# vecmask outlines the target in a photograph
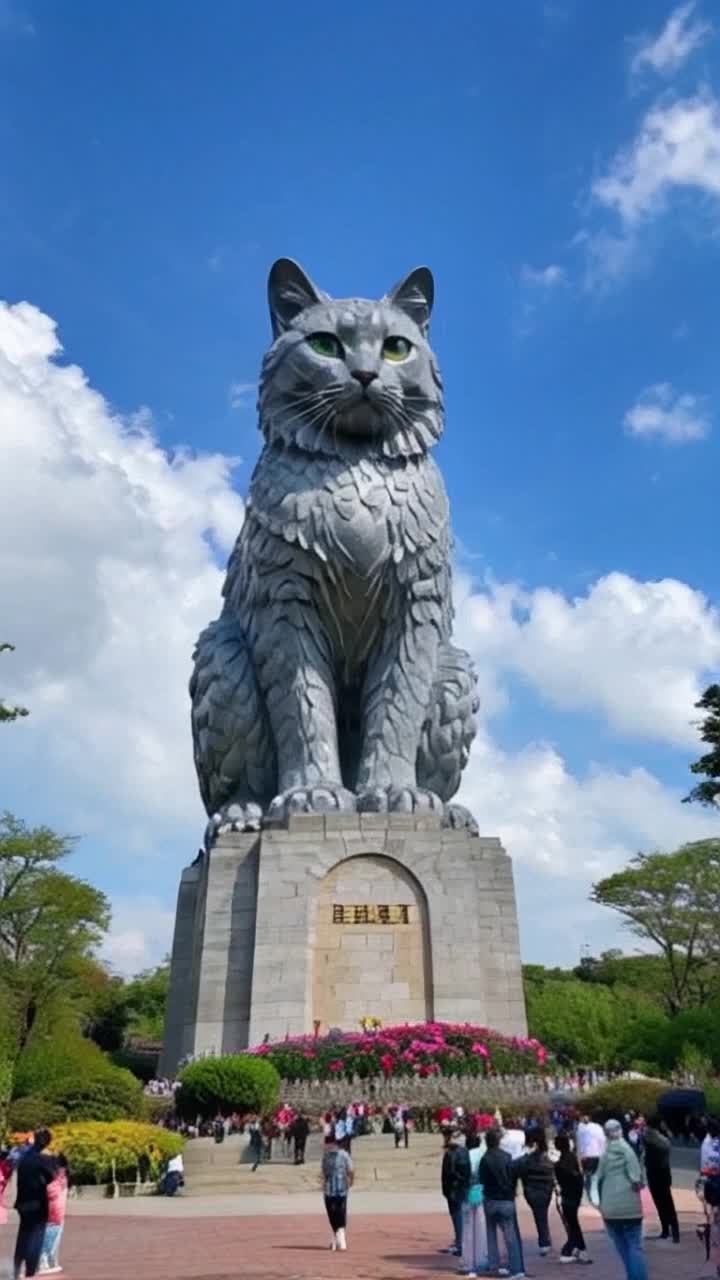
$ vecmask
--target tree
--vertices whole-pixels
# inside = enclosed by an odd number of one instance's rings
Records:
[[[58,864],[70,853],[75,841],[44,827],[32,829],[6,812],[0,819],[0,1038],[0,1110],[14,1072],[14,1068],[36,1025],[54,1002],[79,1002],[83,995],[82,972],[77,963],[92,952],[110,923],[109,905],[104,895],[92,886],[59,870]]]
[[[623,916],[634,934],[657,947],[665,963],[666,985],[663,997],[668,1012],[673,1015],[691,1006],[704,1004],[717,993],[720,944],[717,922],[720,909],[720,840],[706,840],[685,845],[670,853],[639,853],[626,869],[595,884],[591,894],[592,901],[617,911]]]
[[[629,1022],[633,1015],[632,1006],[617,997],[608,987],[581,982],[567,972],[562,978],[537,976],[541,966],[527,966],[524,971],[529,1032],[554,1052],[562,1063],[606,1068],[617,1065],[621,1045],[626,1037]]]
[[[700,727],[701,740],[710,745],[711,750],[690,766],[691,772],[697,775],[706,775],[705,781],[698,783],[685,798],[685,802],[696,801],[708,806],[720,803],[720,685],[712,684],[695,705],[697,709],[709,712]]]
[[[124,992],[128,1014],[129,1031],[133,1036],[149,1039],[163,1039],[165,1012],[170,980],[170,961],[168,957],[161,965],[141,973],[125,985]]]
[[[29,714],[26,708],[19,706],[7,706],[1,697],[0,699],[0,723],[12,721]],[[14,651],[14,646],[6,642],[0,644],[0,653]]]

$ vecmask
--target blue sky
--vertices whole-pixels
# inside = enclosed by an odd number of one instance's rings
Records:
[[[164,947],[178,868],[195,852],[202,824],[192,790],[184,692],[193,631],[215,612],[222,562],[258,448],[252,387],[269,333],[264,284],[274,257],[295,256],[329,293],[378,295],[410,267],[426,261],[437,278],[433,335],[447,387],[448,425],[438,455],[450,488],[463,599],[458,626],[479,661],[485,716],[467,787],[484,830],[503,834],[515,856],[526,957],[574,962],[580,947],[613,942],[613,922],[586,904],[589,880],[636,849],[719,831],[717,817],[680,807],[693,753],[692,700],[720,666],[716,521],[719,386],[715,310],[720,274],[720,41],[711,5],[574,1],[396,6],[373,1],[359,8],[185,3],[0,2],[0,268],[5,300],[38,310],[5,313],[8,397],[0,427],[1,486],[23,471],[27,500],[6,492],[0,583],[17,654],[3,663],[3,686],[26,697],[34,715],[3,742],[2,801],[25,816],[86,833],[75,866],[102,883],[118,903],[114,962],[129,967]],[[536,902],[558,903],[558,878],[574,871],[564,899],[573,928],[537,925]],[[105,407],[67,380],[43,381],[37,365],[79,365]],[[128,758],[144,760],[147,787],[118,781]],[[159,672],[152,707],[139,694],[144,668]],[[64,352],[54,354],[42,314],[56,321]],[[131,715],[123,681],[139,698]]]

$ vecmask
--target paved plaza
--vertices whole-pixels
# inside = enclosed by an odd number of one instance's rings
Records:
[[[448,1242],[448,1220],[439,1197],[420,1195],[385,1193],[382,1213],[374,1196],[357,1192],[349,1230],[349,1252],[345,1255],[332,1254],[327,1248],[328,1232],[319,1197],[291,1197],[292,1213],[280,1213],[276,1198],[251,1197],[251,1204],[236,1202],[236,1215],[226,1199],[161,1200],[73,1205],[67,1221],[62,1253],[66,1280],[250,1280],[336,1280],[417,1280],[454,1275],[457,1264],[437,1251]],[[690,1192],[679,1192],[683,1238],[678,1247],[647,1241],[650,1280],[696,1280],[713,1275],[694,1233],[699,1217]],[[598,1215],[589,1208],[583,1211],[589,1248],[595,1260],[592,1280],[621,1280],[621,1268],[604,1237]],[[528,1213],[520,1207],[528,1273],[549,1280],[576,1273],[553,1258],[538,1258]],[[5,1258],[10,1252],[13,1222],[1,1230]],[[557,1246],[561,1241],[560,1224],[553,1210],[553,1229]],[[647,1219],[648,1235],[657,1229],[654,1220]]]

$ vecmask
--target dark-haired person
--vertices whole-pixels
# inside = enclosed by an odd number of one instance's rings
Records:
[[[584,1176],[569,1136],[565,1134],[559,1134],[554,1142],[558,1157],[553,1170],[560,1197],[560,1211],[567,1237],[566,1241],[561,1250],[560,1263],[576,1263],[587,1265],[592,1262],[587,1253],[585,1241],[579,1221],[579,1212],[584,1190]]]
[[[443,1157],[441,1171],[441,1183],[442,1193],[446,1201],[453,1228],[454,1239],[450,1247],[440,1251],[458,1257],[462,1257],[463,1217],[463,1206],[470,1179],[470,1169],[468,1153],[461,1141],[461,1134],[456,1130],[451,1133]]]
[[[589,1199],[591,1185],[598,1168],[600,1159],[605,1149],[606,1143],[606,1137],[600,1121],[600,1117],[597,1112],[591,1116],[584,1112],[577,1126],[576,1135],[576,1148],[580,1164],[583,1171],[586,1191]]]
[[[648,1119],[644,1132],[644,1145],[645,1167],[648,1187],[657,1211],[661,1227],[659,1239],[679,1243],[679,1224],[672,1194],[671,1153],[671,1141],[661,1131],[661,1120],[659,1114],[655,1114]]]
[[[544,1128],[535,1125],[525,1131],[526,1148],[525,1154],[513,1162],[513,1172],[515,1179],[522,1182],[525,1199],[532,1212],[537,1232],[539,1253],[544,1257],[552,1250],[549,1226],[549,1210],[552,1197],[554,1182],[553,1166],[547,1151],[547,1138]]]
[[[498,1129],[489,1129],[486,1135],[486,1151],[480,1162],[479,1179],[483,1189],[487,1234],[488,1268],[491,1273],[508,1274],[515,1280],[521,1280],[525,1275],[522,1244],[517,1221],[515,1202],[515,1179],[512,1159],[508,1153],[500,1149],[500,1133]],[[497,1237],[499,1227],[505,1240],[508,1256],[508,1271],[499,1268]]]
[[[45,1153],[51,1141],[51,1135],[47,1129],[41,1129],[36,1132],[32,1146],[21,1158],[17,1167],[17,1184],[15,1208],[20,1218],[14,1258],[15,1280],[20,1280],[23,1265],[25,1277],[35,1276],[38,1271],[48,1217],[48,1186],[55,1176],[56,1168],[54,1161]]]

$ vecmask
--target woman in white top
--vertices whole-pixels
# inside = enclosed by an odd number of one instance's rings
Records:
[[[482,1187],[479,1181],[479,1165],[486,1148],[485,1139],[475,1134],[470,1134],[466,1140],[470,1169],[470,1180],[466,1198],[463,1203],[462,1268],[460,1274],[470,1277],[475,1277],[486,1271],[488,1263],[487,1256],[487,1234],[484,1207],[482,1201]]]
[[[516,1119],[508,1117],[507,1125],[503,1125],[500,1143],[500,1149],[510,1155],[513,1160],[520,1158],[525,1152],[526,1143],[525,1132]]]

